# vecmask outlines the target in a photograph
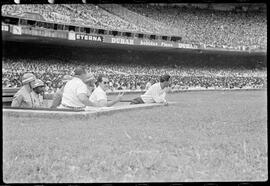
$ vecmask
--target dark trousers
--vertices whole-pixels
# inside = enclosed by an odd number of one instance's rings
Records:
[[[141,97],[136,97],[138,98],[133,99],[130,104],[143,104],[144,103]]]

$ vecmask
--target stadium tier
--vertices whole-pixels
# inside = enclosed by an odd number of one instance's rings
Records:
[[[113,4],[100,4],[96,5],[90,4],[58,4],[48,5],[35,4],[31,5],[6,5],[2,6],[2,15],[25,17],[30,13],[35,19],[62,24],[73,24],[111,30],[115,30],[132,32],[161,35],[178,36],[182,38],[182,42],[189,44],[199,44],[206,47],[232,48],[236,48],[240,46],[246,48],[255,48],[266,49],[267,45],[267,24],[266,13],[257,11],[245,12],[212,10],[208,9],[200,9],[192,7],[181,6],[160,6],[149,4],[125,4],[121,5]]]
[[[21,5],[2,5],[2,15],[26,18],[30,17],[35,20],[63,24],[73,24],[95,28],[163,35],[172,35],[181,36],[183,44],[198,44],[204,46],[227,48],[235,47],[260,48],[266,49],[267,28],[266,13],[256,11],[248,12],[222,11],[181,6],[159,6],[151,4],[100,4],[96,5],[90,4],[25,4]],[[20,50],[16,44],[17,52],[5,55],[15,47],[8,47],[4,52],[2,75],[2,87],[21,87],[21,75],[28,71],[34,72],[36,76],[46,83],[46,91],[53,92],[60,86],[63,75],[72,73],[76,66],[84,66],[96,75],[100,73],[107,74],[110,80],[110,87],[112,91],[125,89],[134,90],[143,90],[150,79],[157,81],[159,75],[169,73],[172,77],[172,89],[184,89],[193,87],[208,88],[231,88],[235,87],[242,88],[247,87],[258,88],[266,86],[266,70],[254,66],[250,68],[238,68],[230,67],[231,61],[227,60],[229,68],[225,68],[217,64],[213,67],[204,67],[196,65],[192,60],[201,65],[205,61],[214,64],[226,57],[214,58],[205,56],[203,60],[201,55],[189,57],[182,55],[175,56],[166,54],[162,57],[157,57],[157,52],[144,57],[140,54],[122,53],[116,52],[117,57],[110,53],[99,54],[99,59],[93,55],[81,57],[88,52],[83,52],[75,55],[75,50],[70,49],[66,52],[56,51],[59,53],[46,52],[44,48],[37,50],[44,58],[27,58],[34,55],[33,48],[24,51],[25,45]],[[41,30],[34,30],[40,25],[24,25],[29,30],[37,32]],[[248,65],[248,59],[240,59],[236,57],[232,61],[243,61]],[[28,55],[20,58],[18,54],[19,50]],[[64,30],[62,36],[66,36],[71,32]],[[16,24],[12,30],[14,36],[17,28]],[[2,26],[2,30],[7,31],[9,27]],[[254,58],[254,64],[262,60]],[[57,30],[57,36],[62,35],[56,28],[50,28]],[[86,34],[81,37],[91,40]],[[160,64],[159,61],[164,61],[168,64]],[[82,58],[92,60],[86,62]],[[45,28],[44,34],[49,30]],[[72,56],[76,58],[71,60]],[[82,31],[78,30],[77,34]],[[155,66],[152,62],[157,63]]]

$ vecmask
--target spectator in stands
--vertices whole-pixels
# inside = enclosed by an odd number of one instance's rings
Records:
[[[87,76],[87,73],[85,69],[80,67],[75,69],[73,79],[67,82],[64,88],[63,96],[62,99],[61,104],[58,108],[67,109],[80,110],[84,110],[86,106],[97,106],[97,105],[89,100],[87,96],[88,90],[86,85],[84,82]]]
[[[60,88],[54,95],[52,103],[50,107],[51,108],[55,109],[56,108],[61,104],[63,93],[64,92],[64,88],[67,82],[71,80],[73,77],[69,75],[65,75],[62,80],[62,87],[60,87]]]
[[[18,107],[29,108],[33,108],[34,106],[33,98],[31,94],[32,91],[34,86],[36,77],[31,73],[27,73],[23,75],[22,80],[23,87],[14,95],[12,102],[11,107]]]
[[[109,101],[108,101],[106,93],[107,89],[108,91],[109,85],[109,79],[102,75],[99,75],[98,79],[97,80],[98,85],[96,89],[94,90],[89,99],[90,99],[90,101],[94,103],[99,107],[109,107],[121,101],[124,94],[125,93],[120,93],[115,100]]]
[[[256,11],[250,12],[220,11],[213,9],[199,9],[195,7],[162,6],[139,4],[130,4],[118,5],[112,4],[108,5],[76,4],[60,4],[48,5],[38,4],[32,5],[28,5],[4,5],[2,8],[3,15],[22,15],[27,12],[38,13],[47,21],[65,24],[79,24],[88,26],[99,29],[105,29],[138,32],[161,35],[173,35],[182,37],[182,42],[189,44],[193,44],[208,47],[214,47],[232,49],[248,49],[252,50],[258,48],[267,48],[267,18],[266,13]],[[40,27],[45,27],[41,23]]]
[[[131,103],[132,104],[153,103],[163,103],[164,105],[168,105],[168,104],[165,98],[166,96],[166,88],[169,87],[170,83],[170,75],[166,74],[160,77],[160,82],[156,83],[149,88],[145,93],[139,97],[132,100]]]

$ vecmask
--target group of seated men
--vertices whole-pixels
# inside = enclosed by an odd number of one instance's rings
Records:
[[[87,107],[109,107],[123,100],[124,93],[119,93],[115,100],[108,100],[106,92],[109,88],[109,79],[105,75],[101,75],[96,79],[91,73],[87,73],[85,69],[80,67],[74,70],[74,76],[65,75],[63,78],[63,87],[57,91],[54,95],[53,100],[51,105],[45,105],[43,100],[44,90],[44,83],[40,80],[35,77],[32,73],[27,73],[23,75],[22,80],[23,85],[19,91],[14,95],[12,102],[11,107],[38,108],[66,109],[77,110],[83,110]],[[150,86],[148,90],[142,95],[132,100],[130,100],[130,104],[157,103],[162,103],[167,106],[168,104],[165,98],[166,96],[166,89],[170,84],[170,75],[167,74],[160,77],[160,82],[154,84]]]

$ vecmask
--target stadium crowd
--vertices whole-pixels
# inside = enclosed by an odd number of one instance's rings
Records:
[[[223,11],[198,9],[193,7],[189,8],[185,7],[162,6],[150,5],[146,6],[142,4],[125,4],[124,7],[150,18],[170,26],[172,25],[180,31],[178,34],[182,36],[183,42],[190,43],[200,43],[214,47],[221,47],[226,46],[236,48],[240,46],[251,47],[249,46],[266,48],[267,42],[267,21],[265,13],[253,12],[241,12]]]
[[[64,6],[68,7],[71,11],[73,11],[75,15],[79,15],[86,20],[90,18],[100,25],[102,27],[106,29],[110,29],[124,31],[135,31],[135,32],[139,31],[139,29],[136,25],[124,20],[119,17],[112,14],[99,7],[92,4],[84,4],[86,5],[78,4],[70,4]]]
[[[47,21],[55,23],[68,24],[88,26],[96,28],[109,29],[118,30],[125,31],[123,30],[132,31],[145,31],[139,29],[136,25],[126,21],[117,16],[115,16],[104,10],[92,4],[88,4],[84,5],[80,4],[58,4],[52,5],[30,4],[25,5],[6,5],[2,7],[2,13],[5,15],[14,15],[21,16],[25,13],[34,13],[39,14]]]
[[[49,60],[39,60],[8,58],[10,59],[3,59],[2,64],[2,88],[14,88],[21,87],[21,77],[26,72],[33,72],[35,76],[46,84],[45,89],[47,93],[55,93],[63,83],[62,79],[64,75],[71,75],[75,68],[79,66],[85,67],[90,72],[97,76],[100,74],[106,74],[109,79],[110,91],[121,90],[144,90],[147,83],[151,80],[158,81],[159,76],[167,73],[172,76],[171,83],[171,88],[176,90],[179,89],[202,88],[243,88],[247,87],[252,88],[261,88],[266,86],[266,70],[252,69],[231,69],[218,67],[214,68],[190,67],[179,66],[175,67],[132,64],[105,64],[107,63],[90,64],[74,61],[71,63],[63,63],[63,61]]]
[[[125,31],[164,34],[164,26],[159,25],[166,25],[170,29],[165,31],[169,35],[176,35],[181,36],[184,43],[199,44],[204,47],[208,47],[231,48],[235,49],[244,48],[261,48],[265,49],[267,46],[267,21],[265,13],[253,12],[241,12],[208,10],[194,8],[165,6],[138,4],[124,4],[119,8],[123,10],[111,8],[110,10],[102,7],[102,5],[84,4],[60,4],[48,5],[35,4],[31,5],[6,5],[2,7],[2,13],[8,15],[20,15],[26,12],[41,14],[46,20],[58,23],[84,25],[99,28]],[[139,14],[145,18],[139,20],[133,17]],[[130,10],[138,14],[128,14],[126,10]],[[155,25],[150,23],[155,21]]]

